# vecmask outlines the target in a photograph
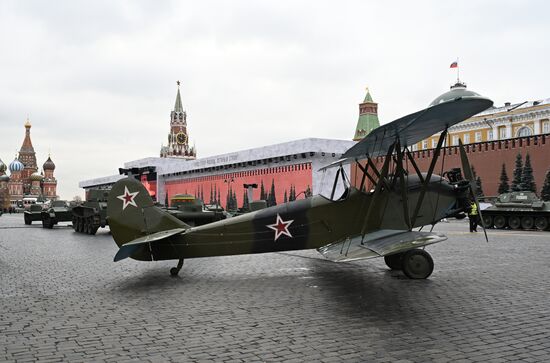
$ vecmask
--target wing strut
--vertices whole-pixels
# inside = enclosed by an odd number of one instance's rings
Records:
[[[409,213],[407,193],[406,183],[404,170],[403,165],[404,156],[398,138],[397,140],[397,145],[396,149],[397,153],[397,159],[396,163],[397,173],[400,183],[401,194],[403,207],[404,218],[408,228],[410,230],[412,229],[411,224]]]
[[[426,179],[424,181],[413,215],[412,222],[413,227],[414,226],[427,189],[429,183],[434,169],[440,153],[442,145],[447,135],[447,128],[441,134],[438,141],[436,149],[434,151],[433,157],[427,173]]]
[[[375,207],[378,203],[381,194],[380,192],[382,185],[386,185],[385,179],[388,174],[389,166],[391,160],[391,156],[395,147],[395,142],[390,145],[390,146],[386,155],[382,169],[377,183],[373,194],[373,198],[369,206],[362,228],[361,232],[361,236],[364,236],[367,229],[368,224],[373,211],[375,210]],[[368,162],[372,165],[372,161],[369,157]]]

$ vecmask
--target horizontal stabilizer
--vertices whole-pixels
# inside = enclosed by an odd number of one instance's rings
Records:
[[[154,242],[162,240],[174,235],[179,234],[185,231],[185,228],[177,228],[158,232],[138,238],[127,243],[121,246],[114,258],[115,263],[116,262],[131,256],[135,252],[139,249],[144,245]]]
[[[428,232],[393,230],[381,230],[361,236],[350,237],[345,239],[325,246],[318,249],[319,252],[328,259],[337,262],[343,262],[380,257],[406,251],[415,248],[424,246],[435,243],[441,242],[447,239],[445,235],[438,233]]]

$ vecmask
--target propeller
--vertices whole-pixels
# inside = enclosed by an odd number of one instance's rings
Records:
[[[488,238],[482,214],[479,203],[477,199],[477,188],[476,181],[473,174],[464,146],[461,140],[459,138],[459,145],[461,161],[462,169],[465,179],[468,180],[470,188],[474,201],[476,205],[481,224],[485,237],[485,238],[488,243]]]

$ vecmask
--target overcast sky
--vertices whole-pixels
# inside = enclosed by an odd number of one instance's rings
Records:
[[[358,116],[358,107],[368,86],[378,106],[382,124],[425,107],[454,81],[457,75],[448,65],[459,57],[460,75],[469,88],[493,99],[496,104],[548,98],[550,94],[549,58],[550,54],[550,3],[546,1],[296,1],[20,1],[0,1],[0,159],[9,164],[22,143],[27,114],[32,124],[32,138],[40,169],[51,149],[60,197],[69,199],[82,194],[77,181],[115,174],[125,161],[157,155],[169,131],[169,116],[175,102],[176,80],[180,80],[183,104],[187,111],[190,140],[196,144],[199,158],[308,137],[352,139]]]

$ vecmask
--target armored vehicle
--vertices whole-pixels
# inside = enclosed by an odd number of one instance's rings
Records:
[[[200,199],[196,199],[193,195],[185,194],[178,194],[171,198],[171,207],[165,209],[168,213],[191,226],[197,226],[202,225],[227,218],[227,215],[221,206],[214,205],[206,208]]]
[[[84,233],[94,235],[100,227],[104,228],[108,223],[106,217],[107,200],[110,190],[104,189],[92,189],[87,192],[87,197],[86,201],[72,209],[72,219],[73,227],[76,232]]]
[[[33,221],[40,221],[41,219],[41,214],[43,210],[43,206],[39,204],[30,204],[29,209],[24,211],[24,223],[27,225],[31,225]]]
[[[483,220],[486,227],[491,228],[503,229],[508,227],[511,229],[532,229],[545,230],[549,229],[550,223],[550,202],[545,202],[539,199],[533,192],[525,191],[503,193],[498,196],[494,205],[483,210],[482,211]]]
[[[72,220],[72,208],[67,201],[59,200],[52,202],[51,206],[45,210],[41,211],[41,217],[43,229],[44,228],[52,229],[54,225],[60,222],[66,222]]]

